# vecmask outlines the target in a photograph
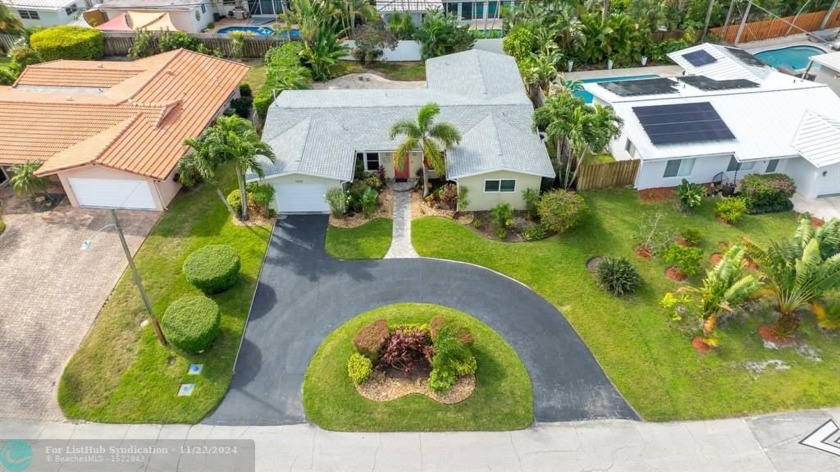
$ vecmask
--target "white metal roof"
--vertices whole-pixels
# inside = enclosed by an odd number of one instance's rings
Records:
[[[799,151],[800,155],[819,168],[840,162],[840,120],[832,118],[807,110],[801,122],[794,138],[793,146]]]
[[[775,71],[771,66],[756,66],[743,62],[735,56],[724,46],[705,43],[671,53],[667,56],[688,73],[694,75],[705,75],[719,80],[728,79],[745,79],[762,81]],[[683,57],[686,54],[703,50],[717,60],[712,63],[696,67]]]
[[[840,52],[834,52],[812,56],[810,59],[814,62],[819,64],[822,66],[827,67],[835,71],[840,72]]]
[[[741,161],[795,156],[799,155],[801,149],[811,149],[816,157],[818,150],[831,145],[821,142],[820,134],[802,132],[794,145],[800,124],[809,114],[817,114],[827,120],[840,121],[840,98],[824,85],[789,77],[783,81],[779,78],[766,82],[759,88],[705,92],[686,85],[681,85],[677,93],[666,95],[627,97],[619,97],[594,84],[584,84],[585,88],[599,99],[610,104],[624,121],[623,129],[644,160],[710,155],[733,154]],[[637,106],[664,105],[706,102],[711,104],[735,136],[736,140],[699,142],[667,145],[653,145],[632,109]],[[840,162],[840,153],[835,152],[831,158],[822,154],[812,162],[821,166]],[[840,146],[840,142],[836,142],[833,147]]]

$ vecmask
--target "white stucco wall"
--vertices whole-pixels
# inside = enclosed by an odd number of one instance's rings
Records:
[[[203,3],[193,6],[188,10],[175,10],[168,12],[172,23],[179,31],[194,33],[199,33],[203,29],[211,22],[213,22],[213,13],[216,9],[208,0],[204,0]],[[205,8],[204,14],[201,11],[202,4]],[[198,12],[198,19],[195,17]]]
[[[30,19],[20,19],[25,28],[46,27],[61,25],[69,23],[76,18],[66,15],[65,9],[57,10],[38,10],[31,8],[15,7],[13,9],[17,15],[18,10],[37,11],[40,18],[36,20]]]
[[[472,211],[487,211],[501,203],[510,203],[515,210],[524,210],[526,206],[522,193],[528,188],[540,189],[542,178],[538,176],[503,171],[499,171],[458,179],[459,188],[469,188],[467,198],[469,202],[467,210]],[[496,179],[516,179],[515,192],[484,192],[484,181]]]
[[[420,61],[421,59],[420,45],[417,41],[409,40],[403,40],[398,42],[397,46],[394,50],[384,49],[382,58],[379,60],[386,61],[399,61],[403,62],[408,61]],[[349,47],[351,52],[355,47],[355,40],[348,40],[344,43]],[[354,60],[356,59],[350,54],[342,58],[342,60]]]
[[[503,38],[493,38],[491,39],[480,39],[475,42],[473,49],[481,50],[500,54],[504,54],[503,47]]]
[[[736,172],[727,172],[731,155],[720,155],[718,156],[702,156],[696,157],[691,174],[687,176],[663,177],[669,159],[643,161],[637,175],[635,187],[641,189],[664,187],[674,187],[680,184],[683,178],[694,183],[710,183],[718,173],[723,172],[729,180],[736,178]],[[753,169],[747,170],[738,170],[737,175],[738,180],[751,173],[765,173],[770,160],[760,160],[755,162]],[[787,173],[788,159],[781,159],[775,172]],[[619,155],[624,156],[628,155],[623,146],[616,145],[613,149]]]
[[[840,95],[840,72],[828,68],[828,67],[823,66],[815,72],[815,82],[826,84],[838,95]]]

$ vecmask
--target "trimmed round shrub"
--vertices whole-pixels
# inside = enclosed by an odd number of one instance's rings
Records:
[[[47,28],[34,33],[30,36],[30,45],[40,56],[45,61],[49,61],[62,59],[75,60],[96,60],[102,58],[104,51],[104,38],[102,33],[99,29],[65,25]]]
[[[542,225],[546,230],[561,233],[574,227],[581,223],[587,210],[587,206],[583,197],[576,193],[560,189],[556,189],[547,192],[542,195],[538,204],[537,209]]]
[[[374,361],[378,360],[390,336],[390,331],[386,321],[383,319],[379,319],[362,328],[353,339],[353,344],[358,353]]]
[[[348,358],[347,368],[348,374],[351,380],[355,385],[359,385],[365,382],[369,377],[372,371],[373,365],[371,360],[367,357],[358,353],[354,353]]]
[[[220,319],[219,306],[212,300],[203,296],[188,296],[173,302],[167,309],[161,323],[161,327],[167,340],[176,347],[190,353],[198,353],[206,349],[215,340],[219,333]]]
[[[239,277],[239,272],[241,265],[239,256],[232,247],[225,245],[208,245],[194,252],[188,256],[183,266],[183,270],[187,279],[191,284],[204,292],[209,294],[222,292],[235,284]]]
[[[639,287],[641,279],[635,267],[625,258],[608,256],[604,258],[597,268],[597,279],[602,288],[614,295],[621,295],[633,293]]]

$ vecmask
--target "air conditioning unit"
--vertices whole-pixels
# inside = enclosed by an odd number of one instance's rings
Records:
[[[236,10],[235,8],[232,12],[235,19],[239,19],[243,20],[248,18],[249,16],[249,12],[243,9]]]

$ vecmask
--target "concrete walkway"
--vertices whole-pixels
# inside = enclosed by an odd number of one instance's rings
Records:
[[[828,420],[840,421],[840,409],[790,413],[761,417],[694,422],[650,423],[622,420],[608,420],[555,424],[539,424],[526,430],[510,432],[424,433],[333,433],[308,425],[251,427],[195,425],[121,425],[77,424],[23,420],[0,420],[0,439],[60,439],[73,446],[83,439],[112,439],[128,444],[144,438],[159,444],[166,440],[255,440],[257,471],[506,471],[666,471],[811,472],[840,470],[840,457],[798,443]],[[184,466],[167,468],[147,463],[145,467],[133,467],[128,470],[194,470]],[[832,443],[837,437],[831,437],[825,442]]]
[[[813,216],[825,220],[836,218],[840,219],[840,196],[830,197],[824,197],[813,199],[807,199],[798,193],[791,198],[794,205],[794,210],[800,213],[809,213]]]
[[[400,182],[392,184],[394,193],[393,208],[394,213],[393,220],[393,229],[391,246],[384,257],[385,259],[418,258],[419,256],[413,247],[411,240],[411,192],[413,185],[408,182]]]

